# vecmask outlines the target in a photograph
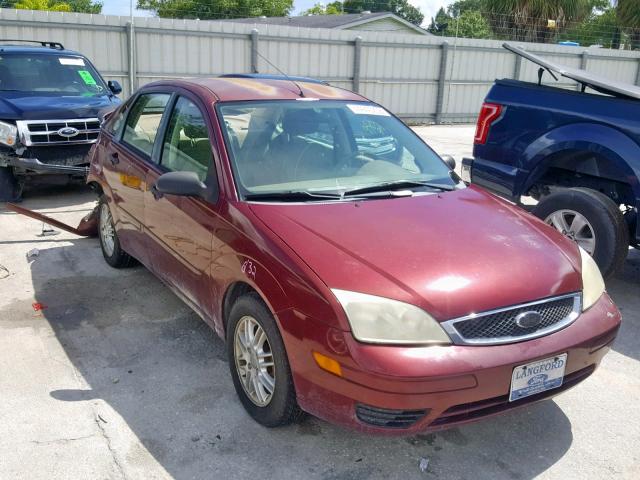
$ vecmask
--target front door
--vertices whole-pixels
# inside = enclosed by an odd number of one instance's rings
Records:
[[[157,152],[159,164],[148,170],[146,179],[145,208],[145,220],[150,246],[151,262],[154,270],[177,290],[189,304],[206,318],[214,318],[210,272],[213,234],[217,220],[215,199],[208,199],[159,194],[153,187],[159,175],[171,171],[194,171],[206,185],[217,185],[210,132],[202,110],[195,102],[184,96],[178,96],[169,117],[162,142]]]

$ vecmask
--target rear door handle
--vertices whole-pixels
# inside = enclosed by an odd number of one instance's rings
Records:
[[[110,154],[109,159],[112,165],[115,165],[119,163],[119,156],[117,152],[115,152]]]

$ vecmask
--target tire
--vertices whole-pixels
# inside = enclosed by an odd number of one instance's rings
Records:
[[[102,252],[105,260],[109,265],[115,268],[126,268],[135,264],[135,260],[121,248],[106,197],[102,195],[99,200],[98,209],[98,235]]]
[[[294,385],[283,341],[273,316],[257,294],[252,293],[241,297],[235,302],[230,312],[227,327],[226,344],[230,370],[236,392],[245,409],[254,420],[267,427],[278,427],[298,421],[302,414],[297,404]],[[260,341],[260,330],[266,335],[266,340],[258,350],[267,358],[261,358],[265,365],[272,363],[272,367],[265,367],[265,373],[274,381],[269,399],[261,398],[259,391],[270,394],[266,387],[270,382],[257,380],[260,375],[250,377],[249,365],[253,362],[252,372],[261,372],[256,355],[249,361],[242,355],[250,349],[243,350],[237,343],[246,338],[246,331],[258,332],[253,338]],[[250,379],[255,378],[259,388]]]
[[[22,184],[16,178],[13,173],[13,169],[10,167],[0,167],[0,201],[5,202],[15,202],[21,200]]]
[[[587,229],[592,229],[593,245],[592,249],[585,248],[593,257],[600,269],[604,278],[609,278],[623,266],[628,252],[629,242],[629,233],[627,224],[617,205],[608,197],[597,191],[584,188],[572,188],[559,191],[543,198],[533,210],[534,214],[583,246],[592,243],[582,239],[588,238]],[[568,226],[568,221],[562,222],[562,217],[571,220],[573,212],[580,215],[589,223],[576,234],[575,228],[565,232],[561,225]]]

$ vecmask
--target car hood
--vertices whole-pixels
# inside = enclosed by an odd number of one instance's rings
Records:
[[[474,313],[581,290],[580,257],[575,244],[524,211],[475,187],[450,192],[393,199],[324,203],[284,204],[251,203],[251,210],[305,261],[330,288],[354,291],[390,298],[420,306],[440,321]]]
[[[0,120],[38,120],[57,119],[90,118],[97,117],[100,111],[113,108],[121,102],[117,97],[106,95],[89,97],[81,96],[65,96],[58,94],[52,94],[21,92],[5,92],[0,92]]]

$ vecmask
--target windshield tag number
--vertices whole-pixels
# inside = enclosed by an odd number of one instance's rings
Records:
[[[243,273],[254,280],[255,280],[256,274],[256,266],[251,262],[253,261],[246,259],[242,265],[241,270]]]

